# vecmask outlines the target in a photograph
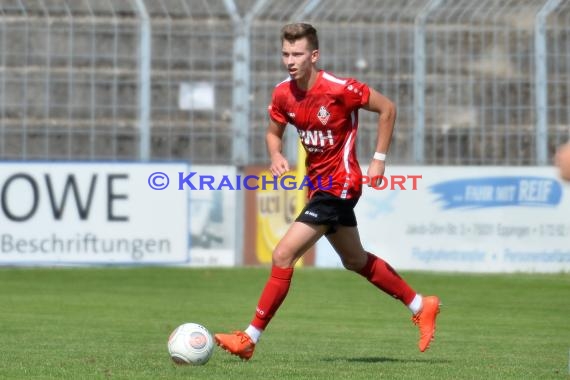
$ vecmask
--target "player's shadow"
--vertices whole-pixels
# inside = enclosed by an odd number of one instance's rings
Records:
[[[331,362],[339,362],[341,361],[357,363],[429,363],[433,364],[438,363],[451,363],[451,360],[441,359],[423,359],[407,358],[403,359],[399,358],[383,357],[372,356],[370,357],[331,357],[323,358],[322,361]]]

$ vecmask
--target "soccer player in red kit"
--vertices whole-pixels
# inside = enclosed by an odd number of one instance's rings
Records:
[[[215,334],[216,343],[227,351],[246,360],[252,357],[256,343],[287,295],[297,260],[324,235],[340,257],[345,268],[359,274],[381,290],[399,300],[411,310],[413,322],[420,328],[419,350],[425,352],[434,336],[436,317],[439,311],[439,299],[435,296],[422,296],[414,291],[389,264],[362,247],[353,210],[361,194],[362,173],[356,158],[355,142],[358,125],[358,110],[362,108],[379,114],[377,145],[367,173],[368,178],[379,178],[384,174],[386,158],[396,118],[396,107],[387,97],[355,79],[341,79],[316,67],[319,56],[317,31],[311,25],[302,23],[285,25],[282,29],[282,59],[290,77],[276,86],[269,109],[270,120],[265,140],[271,160],[270,170],[274,176],[280,176],[290,170],[288,162],[282,154],[282,136],[288,122],[296,127],[307,154],[307,174],[314,185],[320,179],[333,179],[332,184],[309,191],[309,202],[274,249],[272,256],[271,273],[259,300],[254,318],[246,329],[229,334]]]

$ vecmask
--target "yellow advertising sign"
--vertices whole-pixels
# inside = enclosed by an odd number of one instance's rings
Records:
[[[281,238],[286,232],[290,224],[294,221],[296,215],[297,190],[286,190],[280,187],[276,189],[270,186],[264,189],[261,188],[257,190],[257,207],[258,211],[257,218],[257,238],[256,251],[259,262],[264,263],[271,263],[273,250]],[[267,171],[260,173],[260,177],[266,176],[268,179],[272,179],[271,173]]]
[[[266,170],[258,174],[260,178],[265,177],[268,185],[260,187],[256,192],[257,216],[256,253],[259,263],[271,263],[272,259],[272,252],[274,248],[305,205],[306,197],[306,190],[286,190],[281,186],[274,186],[271,184],[274,179],[271,173]],[[299,143],[298,170],[293,173],[296,177],[297,184],[300,183],[305,175],[305,152],[303,147]],[[302,259],[298,261],[298,265],[302,265]]]

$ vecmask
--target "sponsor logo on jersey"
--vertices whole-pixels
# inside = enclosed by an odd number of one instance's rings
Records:
[[[316,150],[311,148],[318,147],[323,147],[326,145],[334,146],[334,140],[332,130],[329,129],[325,131],[321,130],[298,130],[299,135],[303,143],[309,151],[323,151],[322,149]]]
[[[321,106],[317,114],[318,119],[320,120],[323,125],[326,125],[330,117],[330,113],[328,111],[325,106]]]

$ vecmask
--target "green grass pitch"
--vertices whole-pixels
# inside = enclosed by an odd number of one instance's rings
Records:
[[[427,353],[417,351],[418,330],[411,322],[408,310],[397,301],[378,291],[359,276],[347,271],[302,268],[296,271],[289,295],[257,346],[255,356],[247,363],[216,348],[209,363],[202,367],[176,366],[168,358],[166,343],[169,333],[182,322],[199,322],[214,332],[245,328],[252,316],[262,287],[269,273],[267,268],[214,269],[144,268],[35,269],[0,269],[0,379],[359,379],[569,379],[570,329],[570,274],[540,275],[523,274],[503,275],[477,275],[407,272],[402,274],[415,289],[426,294],[439,294],[443,303],[435,340]]]

